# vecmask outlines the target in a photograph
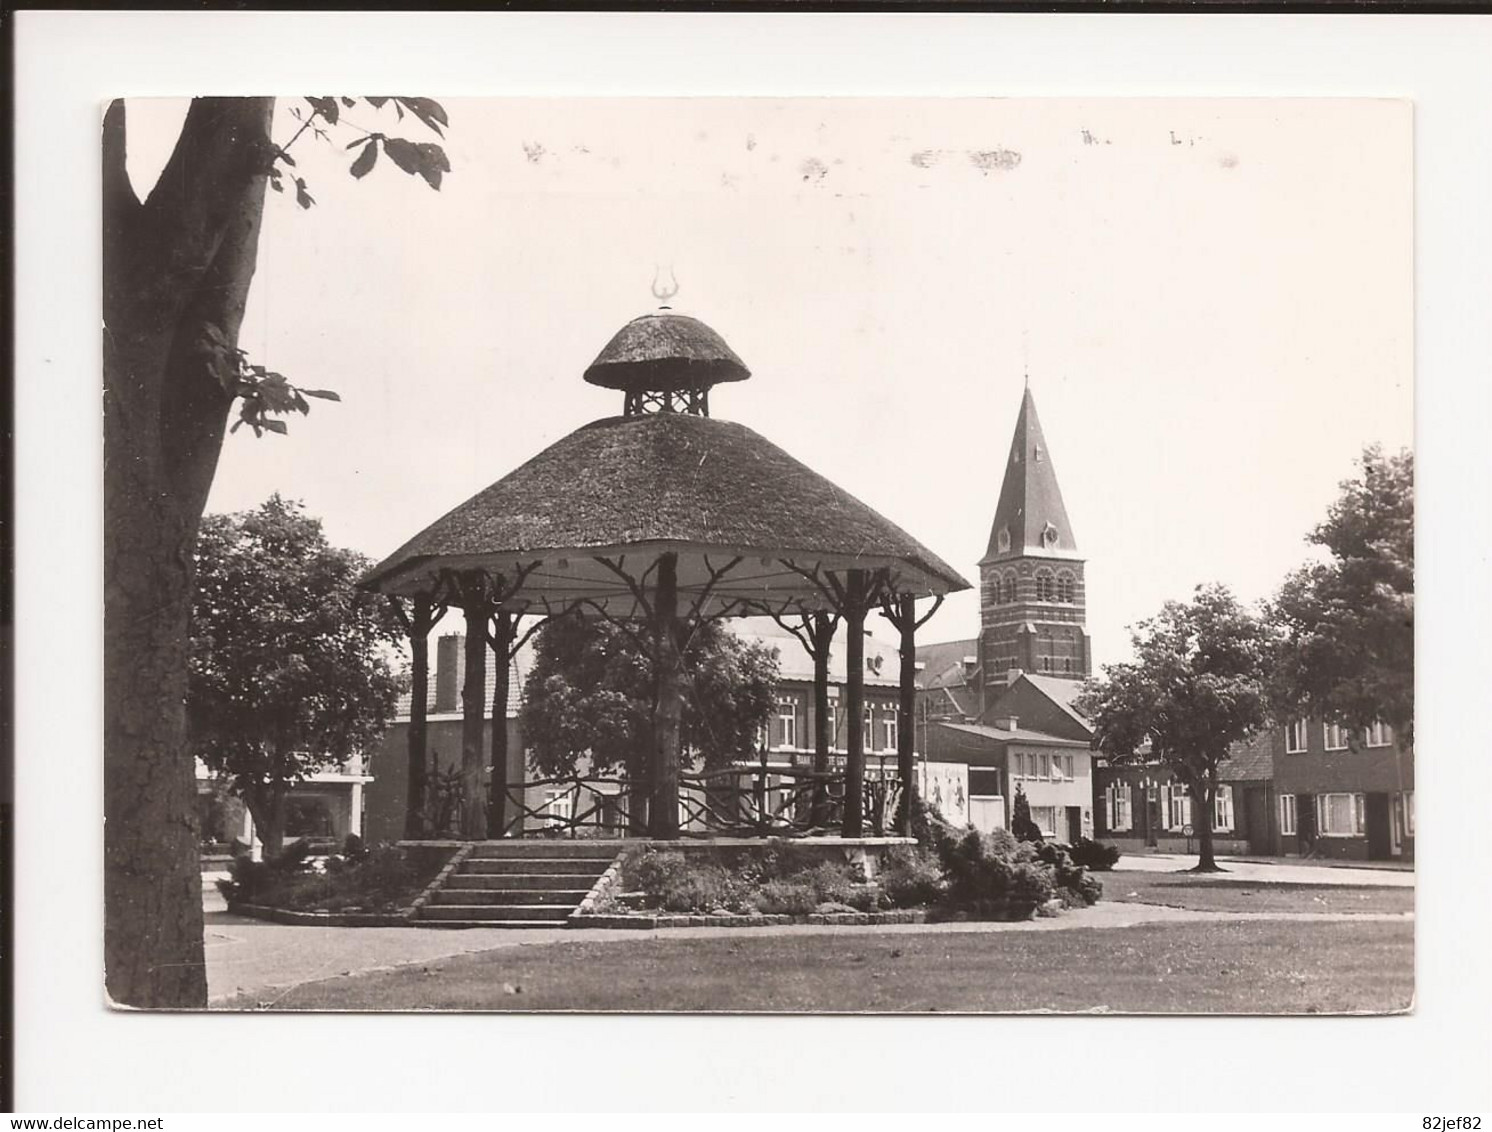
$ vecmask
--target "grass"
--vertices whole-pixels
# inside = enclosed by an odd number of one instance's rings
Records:
[[[1124,928],[1039,931],[801,934],[549,944],[512,947],[391,970],[301,985],[276,1001],[277,1010],[379,1010],[859,1012],[1107,1011],[1157,1013],[1318,1013],[1399,1011],[1408,1008],[1413,994],[1413,923],[1260,921],[1214,923],[1185,922]],[[227,1008],[252,1008],[252,1000],[227,1004]]]
[[[1345,885],[1258,883],[1216,876],[1117,871],[1097,874],[1103,881],[1105,901],[1140,903],[1203,911],[1231,912],[1408,913],[1414,909],[1414,888],[1404,887],[1374,887]]]

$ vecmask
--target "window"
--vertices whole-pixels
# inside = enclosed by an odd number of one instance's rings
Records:
[[[1075,781],[1074,764],[1074,756],[1069,754],[1062,756],[1063,770],[1063,775],[1066,780],[1071,781]]]
[[[1041,830],[1044,837],[1054,837],[1056,833],[1056,818],[1057,808],[1053,806],[1029,806],[1032,822]]]
[[[882,750],[898,750],[898,722],[895,714],[891,714],[882,720],[882,731],[883,743]]]
[[[838,749],[838,711],[837,704],[831,700],[828,706],[828,724],[829,746],[831,750]]]
[[[1162,787],[1163,803],[1165,807],[1167,829],[1180,830],[1191,823],[1191,799],[1184,786],[1169,784]]]
[[[866,707],[862,720],[862,731],[864,750],[869,751],[874,750],[873,739],[873,708]]]
[[[1279,826],[1281,835],[1292,836],[1296,834],[1296,797],[1292,794],[1284,794],[1279,796]]]
[[[1106,799],[1107,824],[1110,831],[1126,831],[1132,829],[1131,806],[1131,786],[1126,783],[1117,783],[1108,787],[1105,793]]]
[[[1329,722],[1323,725],[1324,745],[1325,750],[1330,751],[1347,749],[1349,745],[1348,738],[1348,730],[1337,723]]]
[[[1003,600],[1007,603],[1015,603],[1018,599],[1018,580],[1017,575],[1013,572],[1009,572],[1004,575],[1003,591],[1005,596]]]
[[[779,749],[797,747],[796,725],[797,721],[797,703],[793,697],[781,697],[777,699],[777,710],[772,722],[772,731],[773,747]]]
[[[1343,837],[1360,836],[1363,831],[1364,794],[1333,793],[1317,795],[1315,803],[1318,834],[1328,837]]]
[[[1219,785],[1217,789],[1214,804],[1213,829],[1221,831],[1232,831],[1234,827],[1233,804],[1232,790],[1230,785]]]
[[[1056,587],[1054,577],[1049,570],[1039,570],[1036,575],[1036,600],[1043,602],[1052,602],[1056,600]]]
[[[573,817],[573,809],[574,795],[569,788],[546,790],[544,811],[546,816],[560,821],[569,822]]]
[[[1037,769],[1036,772],[1036,777],[1043,780],[1050,780],[1054,777],[1053,768],[1053,757],[1047,754],[1040,754],[1035,756]]]
[[[1403,795],[1403,800],[1406,832],[1408,836],[1414,836],[1415,832],[1414,801],[1414,791],[1405,791]]]
[[[1296,720],[1288,723],[1286,729],[1285,748],[1287,754],[1293,754],[1304,753],[1307,749],[1306,720]]]
[[[1062,603],[1070,604],[1075,601],[1075,580],[1072,574],[1064,571],[1058,575],[1056,586],[1057,600]]]
[[[1381,720],[1373,724],[1365,731],[1366,747],[1380,747],[1392,745],[1393,740],[1392,729]]]

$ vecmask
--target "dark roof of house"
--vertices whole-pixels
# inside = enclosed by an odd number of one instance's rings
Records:
[[[814,662],[801,642],[794,634],[767,618],[752,617],[730,620],[725,627],[743,640],[759,642],[778,649],[779,681],[813,682],[814,677]],[[864,682],[867,687],[899,686],[899,647],[896,642],[866,634],[864,646],[865,673]],[[844,684],[847,678],[846,667],[845,630],[841,621],[831,646],[828,673],[831,686]]]
[[[1075,721],[1091,732],[1093,727],[1092,721],[1084,716],[1072,705],[1082,692],[1084,681],[1067,679],[1023,672],[1019,678],[1025,681],[1038,690],[1049,700]]]
[[[978,656],[978,639],[966,639],[953,641],[932,643],[917,646],[916,656],[922,667],[917,679],[918,686],[925,688],[960,686],[966,683],[964,658]]]
[[[1264,731],[1245,741],[1235,743],[1230,746],[1228,755],[1219,765],[1219,780],[1228,782],[1251,781],[1265,781],[1273,778],[1273,737],[1271,731]]]
[[[715,383],[745,380],[751,373],[716,331],[697,319],[669,311],[657,311],[632,320],[618,331],[583,375],[587,382],[605,387],[624,390],[667,391],[706,387]]]
[[[1003,729],[977,724],[966,724],[934,720],[934,725],[997,742],[1018,742],[1085,749],[1090,749],[1087,742],[1062,737],[1039,731],[1023,728]]]
[[[782,563],[785,559],[835,570],[890,567],[909,592],[936,593],[970,588],[952,567],[900,528],[752,430],[734,422],[675,412],[603,419],[576,430],[428,526],[371,570],[360,584],[384,592],[415,593],[429,590],[442,566],[510,573],[519,562],[543,560],[543,568],[531,575],[523,594],[576,598],[615,593],[619,602],[632,600],[626,586],[594,560],[597,554],[681,552],[679,585],[683,591],[703,584],[701,554],[714,555],[717,567],[738,555],[739,567],[711,591],[718,606],[732,599],[823,601],[817,589]]]
[[[1027,386],[1018,416],[984,562],[1021,557],[1028,555],[1077,558],[1078,551],[1031,392]],[[1003,530],[1009,533],[1009,545],[1001,550],[999,536]],[[1050,526],[1050,542],[1044,534]]]

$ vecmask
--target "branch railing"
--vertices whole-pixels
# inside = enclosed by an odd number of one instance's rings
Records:
[[[821,772],[791,767],[740,766],[680,775],[679,823],[682,836],[801,837],[838,833],[842,820],[846,775],[841,771]],[[645,792],[623,776],[573,775],[541,778],[507,785],[507,817],[502,837],[625,837],[633,827],[634,806],[647,807]],[[894,770],[866,767],[862,811],[870,836],[883,836],[893,830],[902,787]]]

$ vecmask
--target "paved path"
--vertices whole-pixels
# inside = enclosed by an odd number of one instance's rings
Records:
[[[813,935],[872,932],[885,934],[1035,932],[1091,928],[1120,928],[1153,923],[1271,919],[1314,921],[1412,921],[1411,914],[1287,913],[1204,912],[1137,903],[1103,902],[1093,907],[1030,921],[886,925],[878,928],[798,925],[765,928],[617,929],[501,929],[327,928],[281,925],[215,912],[207,915],[206,948],[210,1002],[219,1003],[244,994],[266,1004],[296,985],[327,978],[428,962],[462,954],[563,942],[622,942],[654,937],[676,939],[774,935]]]
[[[1319,885],[1358,885],[1388,887],[1414,887],[1415,874],[1408,870],[1326,865],[1250,861],[1218,857],[1218,864],[1227,871],[1219,874],[1193,874],[1196,880],[1203,883],[1210,879],[1244,881],[1263,884],[1276,883]],[[1196,855],[1158,854],[1124,854],[1116,865],[1116,870],[1164,873],[1178,873],[1189,869],[1196,864]]]

